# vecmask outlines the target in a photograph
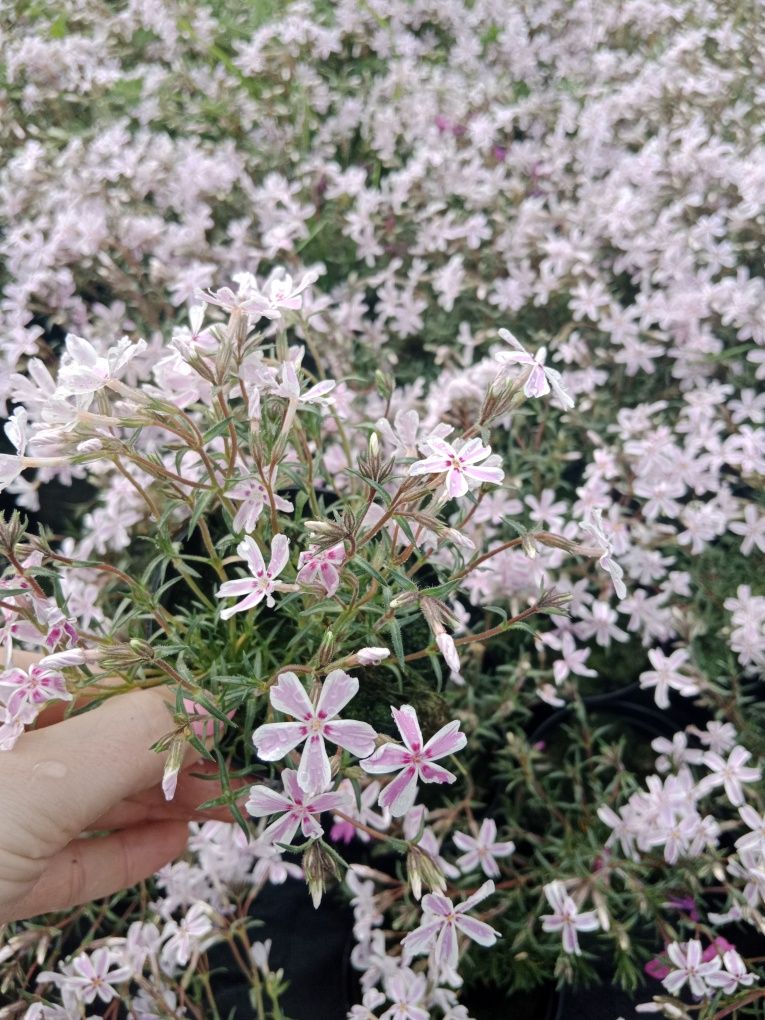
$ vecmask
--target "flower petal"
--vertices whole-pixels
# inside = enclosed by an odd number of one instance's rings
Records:
[[[415,766],[411,765],[405,769],[383,789],[378,802],[381,807],[388,808],[394,817],[400,817],[406,814],[412,807],[417,793],[417,770]]]
[[[460,722],[456,719],[440,729],[429,740],[425,746],[424,753],[430,760],[438,759],[457,752],[466,746],[467,739],[464,733],[459,732]]]
[[[416,712],[412,706],[406,704],[397,709],[393,707],[391,709],[394,720],[406,746],[415,753],[421,751],[423,747],[423,740]]]
[[[298,770],[298,782],[302,790],[312,794],[325,790],[330,783],[332,777],[330,764],[323,738],[318,733],[313,733],[308,738],[303,750]]]
[[[385,774],[407,766],[411,761],[411,752],[397,744],[387,743],[377,749],[372,755],[361,762],[361,766],[368,774]]]
[[[248,799],[245,804],[245,808],[252,817],[263,817],[280,812],[288,811],[292,806],[287,797],[263,785],[251,787]]]
[[[343,748],[360,758],[370,755],[374,749],[376,734],[372,726],[364,722],[352,720],[339,720],[326,724],[324,729],[325,737],[338,746]]]
[[[483,946],[493,946],[500,934],[487,924],[474,918],[459,914],[455,919],[455,923],[456,927],[474,941]]]
[[[270,698],[272,706],[280,712],[298,719],[305,720],[311,719],[314,715],[313,707],[303,686],[294,672],[288,671],[279,675],[277,682],[271,689]]]
[[[423,762],[420,766],[419,770],[420,776],[425,783],[433,783],[450,784],[456,782],[456,776],[448,770],[440,766],[433,763]]]
[[[307,733],[305,725],[299,722],[287,722],[260,725],[251,736],[259,757],[264,761],[276,761],[282,758],[301,743],[305,738]]]
[[[271,545],[271,559],[269,565],[269,572],[273,578],[280,574],[289,561],[289,540],[284,534],[278,534],[273,537]]]
[[[265,572],[265,562],[258,546],[254,538],[248,536],[242,540],[237,547],[237,552],[246,562],[252,574],[256,575],[260,572]]]
[[[359,689],[359,682],[357,678],[352,676],[340,669],[335,669],[328,674],[323,684],[317,705],[316,714],[323,719],[330,719],[336,716],[348,703],[355,696]]]

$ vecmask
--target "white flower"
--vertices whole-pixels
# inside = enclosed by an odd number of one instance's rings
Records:
[[[565,952],[576,955],[582,955],[578,942],[577,932],[594,931],[600,927],[596,913],[591,911],[580,914],[574,901],[567,893],[563,883],[556,880],[544,886],[543,891],[555,913],[541,916],[543,930],[547,932],[562,931],[563,948]]]
[[[91,394],[115,381],[131,359],[146,349],[146,343],[142,338],[133,344],[128,337],[123,337],[116,345],[108,350],[105,356],[99,355],[94,347],[86,340],[74,334],[68,334],[65,341],[66,350],[62,360],[58,378],[58,395],[62,396]]]
[[[499,352],[494,356],[501,364],[515,364],[526,366],[528,370],[525,374],[523,391],[527,397],[538,397],[545,396],[552,390],[565,409],[574,407],[574,399],[563,389],[561,374],[556,370],[546,366],[546,348],[541,346],[535,355],[531,355],[507,329],[501,328],[498,332],[501,338],[515,349],[511,352]]]

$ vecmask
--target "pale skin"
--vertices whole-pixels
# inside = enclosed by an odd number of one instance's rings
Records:
[[[56,703],[42,713],[34,730],[24,733],[11,751],[0,753],[0,924],[68,908],[112,894],[145,878],[185,851],[189,820],[233,820],[226,809],[197,812],[197,806],[221,793],[217,780],[200,778],[199,773],[210,775],[215,771],[191,751],[184,763],[174,800],[166,802],[160,786],[165,756],[150,750],[151,745],[174,727],[166,693],[156,687],[115,696],[91,711],[63,719],[63,703]],[[28,666],[36,657],[21,652],[13,657],[18,666]],[[108,829],[107,835],[88,836],[82,834]]]

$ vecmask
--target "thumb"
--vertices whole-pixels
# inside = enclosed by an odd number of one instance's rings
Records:
[[[150,749],[153,744],[172,729],[171,701],[164,688],[152,688],[113,697],[98,707],[41,730],[29,732],[22,736],[5,762],[4,780],[24,791],[23,812],[37,811],[40,824],[45,819],[46,839],[55,847],[62,847],[121,800],[152,787],[161,781],[165,756]]]
[[[173,821],[148,823],[119,831],[104,837],[75,840],[49,860],[42,875],[25,895],[2,909],[4,923],[70,907],[107,896],[147,878],[165,864],[179,856],[185,850],[189,828],[185,822]]]

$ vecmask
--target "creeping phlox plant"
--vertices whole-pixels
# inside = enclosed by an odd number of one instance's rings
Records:
[[[5,670],[0,675],[0,746],[7,753],[48,702],[166,683],[176,695],[166,735],[154,749],[166,757],[163,790],[172,799],[187,743],[217,764],[234,822],[193,825],[189,859],[161,871],[153,914],[35,976],[47,1000],[56,990],[67,1016],[93,1003],[128,995],[138,1016],[148,995],[174,1016],[196,1012],[188,991],[200,954],[227,939],[257,992],[257,1009],[277,1011],[283,975],[268,968],[267,949],[248,943],[247,906],[264,884],[303,874],[316,907],[331,883],[344,882],[352,897],[363,1000],[352,1017],[467,1016],[458,999],[461,963],[505,940],[510,961],[527,959],[526,941],[556,956],[554,932],[561,940],[557,974],[573,978],[582,934],[600,931],[628,964],[633,910],[650,915],[651,884],[637,863],[692,864],[694,890],[709,876],[731,898],[720,920],[758,920],[765,824],[746,794],[761,776],[729,723],[710,722],[692,749],[683,733],[654,744],[663,753],[645,791],[625,784],[620,756],[585,726],[586,742],[601,755],[588,781],[603,784],[587,805],[593,826],[577,844],[562,791],[581,770],[545,759],[543,740],[530,745],[506,727],[507,715],[537,697],[557,707],[571,696],[584,719],[586,708],[569,675],[592,676],[580,633],[565,616],[595,566],[607,641],[615,631],[608,593],[629,594],[599,508],[577,523],[526,526],[499,508],[497,527],[484,531],[486,503],[507,489],[502,457],[493,451],[544,401],[573,407],[561,375],[504,328],[498,332],[474,424],[462,429],[428,416],[429,397],[395,391],[391,379],[327,378],[304,299],[319,270],[294,280],[282,270],[265,281],[243,272],[232,286],[204,293],[166,349],[162,389],[151,382],[145,342],[125,337],[105,349],[71,333],[54,374],[34,360],[15,384],[19,402],[5,430],[18,452],[0,457],[4,486],[29,470],[84,471],[100,493],[78,540],[28,534],[17,512],[0,527]],[[749,987],[755,979],[732,944],[701,959],[702,941],[696,938],[668,944],[667,992],[676,997],[685,983],[702,1002]],[[557,651],[553,682],[538,682],[507,644],[492,669],[489,648],[546,615],[558,625],[542,637]],[[641,681],[665,707],[672,691],[693,698],[706,684],[680,649],[667,656],[656,649]],[[479,585],[497,586],[499,561],[518,556],[539,587],[509,611],[480,597]],[[748,829],[725,867],[721,833],[737,821]],[[30,948],[31,927],[12,937],[3,953],[9,959]],[[369,846],[366,862],[348,865],[342,852],[356,838]],[[12,664],[17,647],[38,651],[40,660],[26,670]],[[503,765],[492,770],[475,763],[494,744]],[[57,1015],[40,1000],[25,1015]],[[531,812],[517,800],[524,787],[534,796]],[[543,826],[532,816],[541,806],[551,816]]]
[[[152,886],[88,909],[8,927],[0,937],[0,990],[9,1014],[41,1019],[115,1014],[123,1002],[135,1018],[210,1016],[210,955],[223,947],[248,978],[257,1017],[279,1016],[285,981],[252,919],[263,887],[303,875],[313,897],[350,896],[362,997],[353,1020],[481,1017],[476,995],[606,979],[644,996],[642,1011],[691,1020],[762,1015],[758,936],[765,930],[765,803],[759,763],[765,751],[765,514],[765,286],[763,267],[765,18],[748,2],[632,0],[594,10],[590,0],[350,0],[244,4],[62,0],[0,10],[0,397],[10,417],[0,458],[0,485],[22,510],[45,513],[51,496],[80,486],[81,512],[38,532],[10,514],[2,522],[0,740],[6,754],[50,700],[74,710],[124,689],[165,684],[176,698],[160,753],[170,799],[188,743],[215,763],[235,823],[192,824],[187,857],[163,869]],[[19,648],[39,657],[22,670]]]

